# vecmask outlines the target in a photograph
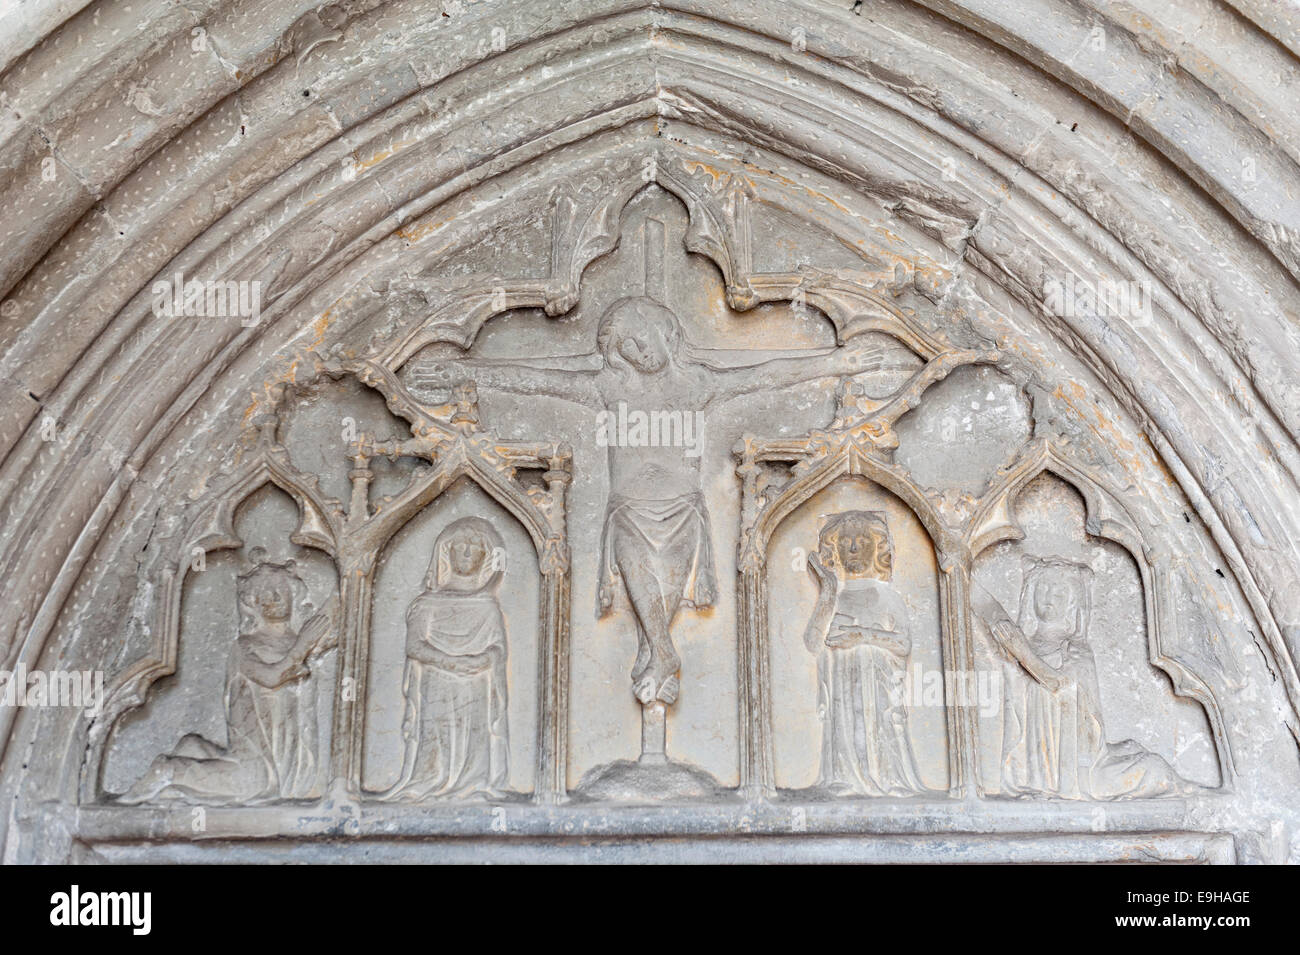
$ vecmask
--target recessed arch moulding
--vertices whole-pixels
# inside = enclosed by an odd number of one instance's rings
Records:
[[[1253,148],[1260,175],[1242,184],[1202,145],[1177,145],[1152,97],[1179,97],[1193,113],[1227,94],[1159,55],[1139,25],[1097,17],[1111,59],[1141,68],[1150,88],[1125,90],[1081,31],[1069,51],[975,6],[882,5],[873,19],[821,4],[673,5],[462,3],[446,18],[411,5],[344,4],[298,12],[265,48],[230,10],[193,24],[149,19],[162,43],[125,108],[135,150],[85,151],[84,105],[57,113],[32,78],[50,44],[18,54],[0,81],[12,128],[61,130],[44,226],[7,254],[3,368],[16,394],[5,417],[5,669],[102,672],[102,706],[3,708],[4,857],[13,860],[321,856],[350,850],[451,858],[508,835],[597,831],[614,846],[643,835],[823,832],[847,858],[1038,860],[1294,861],[1300,630],[1295,369],[1295,143],[1285,122],[1265,134],[1236,112],[1215,120]],[[221,282],[222,314],[168,314],[159,288]],[[173,88],[145,81],[193,55],[214,70]],[[1237,42],[1293,57],[1261,24]],[[17,174],[2,201],[28,196]]]

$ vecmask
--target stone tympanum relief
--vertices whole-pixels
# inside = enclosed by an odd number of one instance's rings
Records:
[[[632,692],[643,708],[642,749],[636,764],[619,762],[594,770],[582,788],[587,795],[654,795],[660,790],[680,794],[706,791],[714,785],[707,775],[666,758],[666,708],[676,702],[681,687],[680,658],[672,630],[681,609],[706,610],[717,601],[713,524],[701,484],[702,440],[710,430],[710,418],[735,399],[870,370],[880,365],[880,351],[864,343],[802,358],[774,358],[754,364],[724,363],[693,345],[683,332],[681,317],[645,290],[666,298],[664,264],[665,223],[653,217],[645,219],[640,240],[644,253],[643,294],[618,298],[600,314],[594,328],[596,368],[549,367],[542,358],[484,359],[468,356],[455,361],[417,360],[408,373],[413,395],[435,394],[458,374],[470,374],[481,388],[553,398],[585,409],[588,429],[601,451],[607,486],[597,568],[597,616],[621,610],[630,616],[636,633],[636,653],[631,672]]]
[[[120,800],[129,803],[173,799],[212,802],[252,803],[280,799],[304,799],[321,794],[317,728],[319,683],[318,660],[337,645],[337,602],[296,625],[306,612],[305,585],[292,560],[282,563],[268,561],[260,547],[248,553],[253,566],[236,581],[241,627],[230,652],[225,687],[226,744],[216,743],[198,734],[186,735],[172,753],[160,756]]]
[[[103,708],[0,706],[0,856],[7,860],[663,858],[972,860],[1298,860],[1300,656],[1300,242],[1294,111],[1278,117],[1294,19],[1273,2],[1013,4],[751,0],[747,3],[337,3],[327,8],[220,0],[126,5],[140,28],[111,32],[91,8],[39,36],[4,30],[2,203],[21,228],[0,247],[1,675],[57,668],[104,674]],[[23,22],[52,24],[90,1],[25,0]],[[499,576],[486,579],[469,526],[500,538]],[[839,555],[844,537],[875,550],[869,569]],[[445,542],[465,570],[437,572]],[[213,44],[189,43],[199,19]]]
[[[887,520],[882,512],[851,511],[833,515],[823,527],[817,546],[807,560],[821,591],[803,638],[805,647],[818,658],[818,710],[822,723],[821,761],[817,785],[835,795],[910,795],[924,791],[913,756],[903,686],[911,652],[910,611],[890,582],[893,574],[893,547]]]
[[[444,366],[423,363],[416,374],[424,389],[468,366],[479,385],[528,395],[541,394],[582,405],[597,414],[598,442],[607,447],[610,488],[601,542],[598,614],[624,607],[635,617],[638,646],[632,673],[633,692],[643,704],[674,703],[679,692],[679,658],[670,631],[679,609],[712,607],[717,597],[710,518],[701,489],[699,439],[707,425],[700,418],[730,399],[865,369],[877,355],[865,349],[807,359],[776,359],[750,366],[723,367],[695,355],[684,340],[679,316],[645,295],[615,301],[598,321],[597,344],[603,367],[593,371],[470,361]]]
[[[1165,651],[1160,577],[1145,560],[1142,532],[1044,432],[1013,356],[963,329],[937,335],[895,303],[903,278],[815,271],[761,275],[736,270],[751,252],[735,237],[748,215],[744,190],[728,184],[725,212],[705,212],[707,197],[672,179],[637,191],[557,200],[552,268],[562,271],[572,235],[585,235],[591,261],[564,312],[510,306],[522,279],[496,305],[475,290],[468,328],[417,330],[365,357],[311,355],[312,374],[273,393],[230,476],[202,499],[176,553],[246,548],[228,522],[232,508],[270,484],[297,506],[284,539],[334,562],[337,598],[310,616],[293,586],[293,563],[258,556],[238,580],[245,616],[229,676],[228,743],[190,735],[119,786],[101,771],[98,797],[121,804],[175,799],[247,804],[320,798],[401,816],[543,803],[594,804],[891,801],[927,806],[983,797],[1076,801],[1183,796],[1229,780],[1213,694]],[[179,631],[163,616],[159,659],[122,679],[94,744],[115,755],[111,733],[173,668]],[[1041,495],[1046,460],[1088,490],[1088,515],[1061,493]],[[329,699],[327,732],[317,741],[301,711],[310,692]],[[180,562],[162,582],[179,607]],[[338,647],[328,681],[311,662]]]

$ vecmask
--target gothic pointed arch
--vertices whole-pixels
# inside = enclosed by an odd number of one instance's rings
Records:
[[[544,3],[138,4],[33,2],[0,17],[0,206],[10,227],[0,266],[0,669],[102,671],[110,691],[97,719],[70,707],[0,707],[0,850],[6,859],[135,858],[198,852],[176,784],[129,806],[101,784],[103,759],[136,769],[183,754],[166,735],[221,736],[225,662],[240,640],[263,647],[327,626],[325,616],[277,615],[305,553],[337,569],[337,664],[314,657],[322,785],[296,787],[291,757],[242,779],[211,816],[215,840],[265,849],[343,835],[378,853],[393,840],[487,840],[502,809],[529,835],[567,840],[587,822],[656,839],[727,839],[743,818],[775,834],[843,834],[861,859],[882,858],[903,814],[925,859],[945,835],[979,833],[994,861],[1046,857],[1046,839],[1066,826],[1077,861],[1123,858],[1140,841],[1175,861],[1295,861],[1269,827],[1296,814],[1300,630],[1300,137],[1287,80],[1300,53],[1281,15],[1247,0],[1131,8],[1047,0],[1029,12],[966,0],[873,3],[548,0]],[[434,676],[464,678],[481,719],[453,721],[412,703],[426,733],[447,732],[480,756],[451,773],[413,736],[419,799],[382,801],[363,787],[368,646],[401,647],[417,600]],[[974,701],[956,702],[948,689],[985,666],[1013,675],[1039,715],[1055,712],[1062,661],[1024,651],[1043,633],[1098,660],[1099,692],[1080,712],[1106,738],[1045,783],[1037,765],[1014,763],[1015,803],[981,786],[992,749]],[[527,557],[501,578],[473,565],[431,588],[384,547],[439,508],[468,519],[471,498],[510,525]],[[809,575],[820,522],[853,512],[855,540],[880,551],[913,519],[933,550],[937,597],[866,562]],[[904,758],[880,778],[817,712],[822,689],[872,737],[901,750],[943,725],[948,787],[913,786]],[[905,715],[833,692],[831,673],[886,676],[933,630],[945,648],[937,703],[912,694]],[[1078,491],[1082,544],[1020,555],[1019,499],[1044,474]],[[192,567],[252,550],[235,514],[268,485],[286,497],[258,518],[284,551],[210,577]],[[197,688],[157,707],[175,726],[110,733],[124,714],[144,712],[178,678]],[[526,793],[501,784],[492,753],[505,742],[537,768]],[[1105,772],[1128,734],[1147,786],[1121,792]],[[836,482],[868,489],[867,503],[810,514]],[[999,557],[997,611],[971,583],[976,561]],[[778,785],[773,753],[801,753],[788,778],[825,783]],[[507,653],[524,630],[537,633],[535,662]],[[664,801],[683,809],[649,825],[635,812]],[[767,551],[777,535],[800,553],[777,567]],[[418,546],[425,567],[442,524],[428,523]],[[272,691],[305,678],[288,664],[270,678]],[[275,711],[311,736],[285,693]],[[392,581],[375,615],[375,565]],[[1093,810],[1124,802],[1095,833]],[[485,494],[447,503],[465,480]],[[1162,679],[1173,699],[1144,707]],[[1023,601],[1045,579],[1041,609]]]

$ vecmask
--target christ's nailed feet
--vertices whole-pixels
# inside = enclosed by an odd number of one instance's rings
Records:
[[[670,705],[676,701],[680,687],[678,672],[674,671],[662,676],[655,666],[651,666],[641,677],[634,682],[634,695],[643,704],[649,704],[657,700]]]

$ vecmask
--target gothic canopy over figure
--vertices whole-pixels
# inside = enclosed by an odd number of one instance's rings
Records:
[[[506,788],[508,775],[507,664],[507,628],[496,593],[504,571],[504,547],[499,533],[484,519],[468,516],[450,523],[438,537],[421,593],[411,602],[407,612],[403,767],[399,781],[382,797],[404,801],[501,796]]]
[[[1088,639],[1092,573],[1089,566],[1054,557],[1025,557],[1018,622],[990,595],[977,586],[973,602],[1005,660],[1004,726],[1001,753],[1001,789],[1006,795],[1105,799],[1170,795],[1193,788],[1162,758],[1130,739],[1115,744],[1106,740],[1095,661]]]
[[[241,627],[229,658],[225,695],[228,741],[225,747],[194,733],[183,737],[174,752],[157,758],[143,777],[120,800],[134,804],[155,799],[245,803],[308,798],[319,795],[316,682],[313,665],[320,655],[337,645],[337,599],[296,631],[293,624],[296,607],[304,606],[305,585],[292,560],[282,563],[269,562],[262,548],[253,548],[248,555],[254,567],[238,578],[236,587]]]
[[[889,582],[892,577],[892,543],[886,518],[881,512],[849,511],[831,516],[820,533],[818,549],[809,556],[809,566],[821,589],[804,635],[804,644],[818,659],[819,707],[823,725],[821,767],[817,786],[837,795],[906,796],[926,791],[916,768],[908,728],[908,713],[901,695],[911,645],[907,607]]]
[[[452,374],[470,370],[479,386],[530,395],[546,395],[586,406],[608,418],[622,411],[668,413],[676,423],[690,423],[696,440],[639,441],[635,436],[608,442],[610,489],[602,543],[599,614],[609,612],[625,598],[636,620],[638,651],[632,674],[634,693],[642,704],[674,702],[678,694],[680,661],[670,630],[680,607],[709,608],[716,598],[709,518],[701,488],[698,417],[716,404],[746,394],[789,387],[802,382],[860,373],[879,365],[880,353],[872,348],[840,349],[798,358],[776,359],[744,367],[722,367],[701,359],[684,340],[680,322],[669,308],[647,296],[624,297],[610,306],[598,322],[597,343],[603,367],[590,371],[544,367],[528,362],[467,359],[447,366],[418,362],[411,379],[415,391],[448,386]]]

